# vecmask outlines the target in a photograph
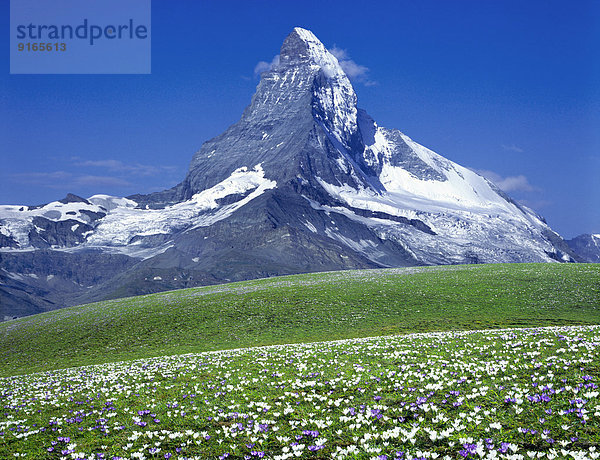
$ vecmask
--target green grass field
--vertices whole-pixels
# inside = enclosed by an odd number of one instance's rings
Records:
[[[418,332],[568,325],[600,325],[600,266],[589,264],[502,264],[495,265],[451,266],[338,272],[298,275],[176,291],[67,308],[0,324],[0,375],[11,375],[132,359],[253,346],[331,340]]]

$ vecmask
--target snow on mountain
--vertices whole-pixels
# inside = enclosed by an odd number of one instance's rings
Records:
[[[116,208],[121,207],[136,207],[137,203],[134,201],[126,198],[118,197],[102,194],[96,194],[86,200],[93,204],[94,204],[102,208],[106,211],[111,211]]]
[[[139,208],[136,202],[130,199],[101,195],[95,195],[86,200],[64,202],[58,201],[39,207],[13,206],[0,206],[0,232],[7,237],[15,240],[19,250],[30,250],[39,247],[30,235],[39,235],[43,238],[46,230],[38,226],[40,220],[56,222],[75,222],[69,229],[74,233],[83,223],[89,230],[84,233],[84,240],[71,245],[50,245],[57,249],[83,250],[90,249],[104,249],[145,258],[161,253],[169,246],[168,242],[157,245],[153,242],[147,243],[145,238],[161,235],[169,235],[185,229],[211,225],[218,221],[226,218],[238,209],[268,190],[276,187],[276,181],[265,179],[263,168],[259,164],[250,170],[245,167],[238,168],[226,179],[214,186],[194,195],[191,199],[160,209]],[[233,203],[223,204],[219,202],[228,197],[238,197]],[[6,251],[16,248],[2,248]]]
[[[123,206],[117,206],[99,223],[94,232],[86,241],[86,247],[96,247],[117,248],[124,253],[128,253],[131,245],[133,250],[137,250],[136,246],[148,246],[144,242],[145,237],[161,235],[169,235],[183,230],[209,226],[229,216],[238,209],[268,190],[276,187],[276,182],[264,178],[264,173],[260,164],[250,171],[245,167],[237,169],[226,179],[212,187],[194,195],[191,199],[160,209],[137,209],[137,204],[130,200]],[[220,205],[220,201],[229,196],[241,196],[238,200],[230,204]],[[153,253],[146,252],[146,257]]]
[[[0,245],[0,250],[21,249],[19,250],[36,248],[36,237],[49,231],[49,222],[56,229],[60,228],[62,232],[68,232],[72,234],[74,239],[68,240],[75,244],[84,232],[89,231],[94,222],[106,214],[106,210],[100,206],[91,203],[79,197],[68,195],[65,199],[40,206],[0,205],[0,232],[5,238]],[[42,247],[61,246],[61,244],[54,244],[45,241]]]
[[[591,263],[600,263],[600,234],[583,234],[566,241],[570,248],[585,261]]]
[[[416,234],[392,221],[364,222],[377,230],[379,236],[394,237],[408,244],[417,260],[427,263],[448,263],[465,261],[465,252],[478,255],[476,260],[486,262],[519,261],[548,261],[557,258],[547,255],[554,253],[553,245],[543,235],[549,228],[535,213],[509,199],[486,179],[472,171],[448,160],[414,141],[398,131],[394,132],[375,126],[370,143],[365,142],[365,158],[371,161],[370,166],[378,166],[381,188],[365,187],[356,188],[347,184],[336,185],[317,178],[320,184],[330,196],[351,207],[419,220],[433,230],[436,236]],[[562,252],[560,257],[567,261],[572,259]],[[403,158],[398,165],[399,151]],[[520,256],[519,251],[528,253]],[[344,213],[354,219],[352,214]]]

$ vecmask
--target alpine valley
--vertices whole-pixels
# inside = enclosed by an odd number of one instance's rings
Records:
[[[0,318],[7,319],[86,302],[223,282],[315,271],[444,264],[522,262],[579,262],[579,258],[539,215],[511,199],[489,180],[423,147],[398,130],[380,127],[364,110],[358,108],[355,90],[336,59],[309,30],[295,28],[281,46],[279,64],[262,74],[257,90],[240,120],[218,136],[204,143],[193,157],[186,178],[170,190],[124,198],[97,194],[86,199],[73,195],[42,206],[0,206]]]

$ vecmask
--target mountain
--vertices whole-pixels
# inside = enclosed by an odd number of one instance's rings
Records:
[[[227,281],[312,271],[442,264],[509,262],[571,262],[580,260],[538,214],[512,200],[489,180],[423,147],[398,130],[382,128],[363,110],[358,108],[355,90],[336,59],[309,30],[295,28],[282,44],[279,64],[262,75],[257,90],[240,120],[222,134],[204,143],[193,158],[183,182],[167,191],[121,198],[98,194],[87,199],[73,195],[42,206],[0,206],[0,292],[3,316],[10,317],[82,302]]]
[[[586,262],[593,263],[600,263],[600,234],[582,234],[570,240],[566,240],[566,242],[574,253]]]

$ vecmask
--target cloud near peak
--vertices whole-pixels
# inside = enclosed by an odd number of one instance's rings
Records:
[[[351,59],[346,49],[341,49],[335,45],[328,51],[336,57],[340,65],[350,80],[363,84],[366,86],[373,86],[377,84],[376,82],[369,79],[369,68],[365,66],[357,64],[354,60]]]
[[[506,176],[502,176],[492,171],[486,170],[473,170],[492,182],[505,192],[513,192],[517,191],[526,192],[530,192],[539,191],[539,189],[531,185],[529,181],[525,175]]]
[[[369,68],[365,66],[358,64],[349,57],[347,50],[339,48],[335,45],[328,51],[336,57],[342,69],[351,81],[363,84],[366,86],[375,86],[377,83],[369,78]],[[280,55],[275,55],[270,62],[264,61],[260,61],[255,65],[254,72],[254,77],[257,78],[264,72],[269,71],[275,68],[279,65],[280,59]]]
[[[274,56],[271,62],[263,61],[259,61],[256,65],[254,69],[254,76],[256,77],[260,76],[263,72],[272,70],[275,67],[279,64],[280,59],[280,55],[279,54]]]
[[[511,144],[507,145],[508,144],[503,144],[501,147],[506,151],[514,152],[519,153],[524,153],[524,150],[516,145],[515,144]]]

